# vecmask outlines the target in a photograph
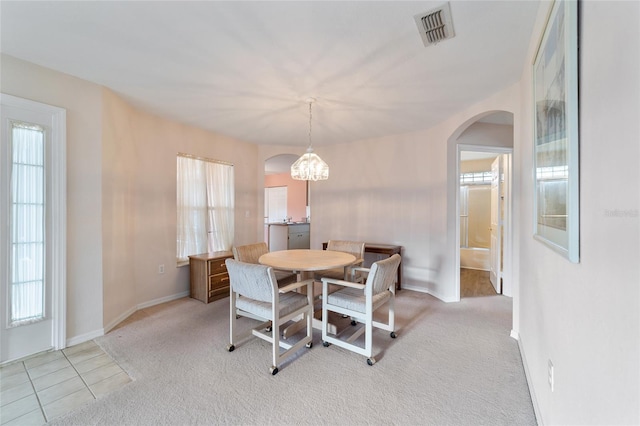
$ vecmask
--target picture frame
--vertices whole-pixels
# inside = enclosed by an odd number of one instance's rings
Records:
[[[545,29],[533,63],[534,137],[533,143],[534,203],[534,237],[574,263],[579,263],[579,159],[578,94],[578,2],[574,0],[555,0],[551,7]]]

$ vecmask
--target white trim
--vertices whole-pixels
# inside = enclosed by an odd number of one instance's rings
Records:
[[[139,309],[136,307],[132,307],[123,313],[113,320],[107,325],[104,328],[104,334],[108,333],[119,324],[137,311]]]
[[[495,152],[497,154],[510,154],[509,175],[510,180],[513,176],[512,172],[513,166],[513,148],[483,145],[463,144],[456,143],[456,164],[455,205],[455,248],[455,296],[453,301],[460,301],[460,219],[460,184],[459,179],[460,173],[461,151]],[[513,247],[511,242],[513,237],[512,221],[513,185],[509,182],[506,195],[508,202],[505,206],[505,210],[507,217],[503,222],[503,235],[507,237],[503,239],[503,272],[502,276],[504,289],[504,283],[509,281],[508,287],[511,291],[509,297],[512,297],[513,281],[512,266],[513,258],[512,253]]]
[[[403,283],[402,286],[401,291],[414,291],[430,295],[436,298],[445,303],[458,302],[454,298],[446,297],[422,287],[413,286]]]
[[[143,309],[160,304],[186,297],[190,295],[190,291],[185,291],[172,295],[156,299],[146,302],[137,305],[137,310]]]
[[[51,151],[51,171],[52,198],[51,219],[52,227],[51,231],[52,285],[52,311],[54,315],[54,320],[52,340],[53,346],[56,350],[64,349],[66,341],[66,256],[67,251],[66,242],[67,228],[66,230],[67,217],[66,204],[66,110],[55,107],[56,112],[52,112],[52,143],[56,148]]]
[[[100,337],[108,333],[119,324],[125,320],[130,316],[139,310],[185,297],[189,296],[190,292],[189,291],[185,291],[179,293],[145,302],[131,308],[124,312],[102,329],[97,330],[74,337],[66,341],[66,347],[76,345],[95,338]]]
[[[529,391],[536,419],[538,425],[543,426],[544,424],[539,407],[536,396],[534,387],[532,385],[531,375],[528,366],[527,360],[526,360],[523,342],[518,333],[515,333],[512,329],[511,337],[514,337],[514,333],[518,336],[517,339],[522,362],[524,368],[525,376]]]
[[[71,338],[66,341],[66,347],[69,347],[92,340],[105,334],[104,329],[98,329],[81,335],[75,336]]]
[[[186,297],[190,295],[190,291],[184,291],[179,293],[156,299],[139,304],[131,308],[120,315],[106,326],[104,328],[104,334],[109,332],[119,324],[133,314],[138,311],[146,308],[164,303]]]
[[[6,94],[0,93],[0,104],[10,107],[48,116],[51,121],[47,123],[51,128],[51,146],[53,147],[50,151],[49,177],[51,186],[50,212],[50,240],[47,246],[47,255],[51,260],[49,267],[51,276],[51,314],[52,322],[51,345],[55,350],[64,349],[66,342],[66,258],[67,249],[66,238],[67,233],[66,222],[66,109]]]

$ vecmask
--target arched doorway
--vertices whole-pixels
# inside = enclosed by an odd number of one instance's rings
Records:
[[[290,167],[300,156],[293,154],[279,154],[265,160],[264,193],[264,240],[269,246],[270,250],[274,249],[271,236],[274,232],[283,233],[282,224],[289,224],[302,225],[295,228],[306,232],[308,238],[308,227],[301,226],[309,223],[310,218],[309,195],[309,186],[307,181],[293,180],[290,175]],[[276,249],[282,249],[282,243],[278,243]]]
[[[454,274],[455,278],[455,300],[460,300],[461,294],[461,255],[460,244],[463,234],[461,213],[464,207],[461,203],[461,174],[464,170],[461,163],[470,152],[481,153],[475,157],[485,156],[489,153],[494,156],[507,154],[504,173],[508,174],[508,181],[511,182],[512,168],[511,154],[513,150],[514,135],[513,130],[513,114],[505,111],[488,111],[472,118],[460,126],[449,140],[451,157],[449,164],[455,171],[450,175],[450,179],[455,180],[455,184],[449,186],[451,199],[456,201],[451,205],[456,207],[449,210],[449,215],[456,215],[450,218],[455,224],[455,252]],[[502,224],[501,246],[499,279],[503,286],[501,293],[508,296],[513,296],[513,274],[512,270],[513,256],[512,238],[513,234],[511,215],[512,207],[511,184],[506,189],[504,209],[506,221]]]

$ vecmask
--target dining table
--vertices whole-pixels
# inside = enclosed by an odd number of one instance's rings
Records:
[[[353,264],[356,260],[355,256],[342,252],[327,250],[297,249],[291,250],[284,250],[269,252],[262,255],[258,260],[259,263],[276,269],[290,271],[296,273],[298,281],[301,281],[313,278],[314,272],[343,267]],[[286,338],[296,333],[303,325],[303,321],[299,321],[293,325],[288,327],[283,330],[283,338]],[[321,310],[314,310],[313,326],[318,329],[322,329],[322,321],[316,317]],[[329,332],[336,334],[335,326],[329,323]]]

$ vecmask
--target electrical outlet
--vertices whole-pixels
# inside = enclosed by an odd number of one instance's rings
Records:
[[[164,264],[160,264],[158,268],[158,274],[164,274],[165,270],[165,266]]]
[[[554,390],[554,367],[552,362],[549,358],[548,363],[548,382],[552,393]]]

